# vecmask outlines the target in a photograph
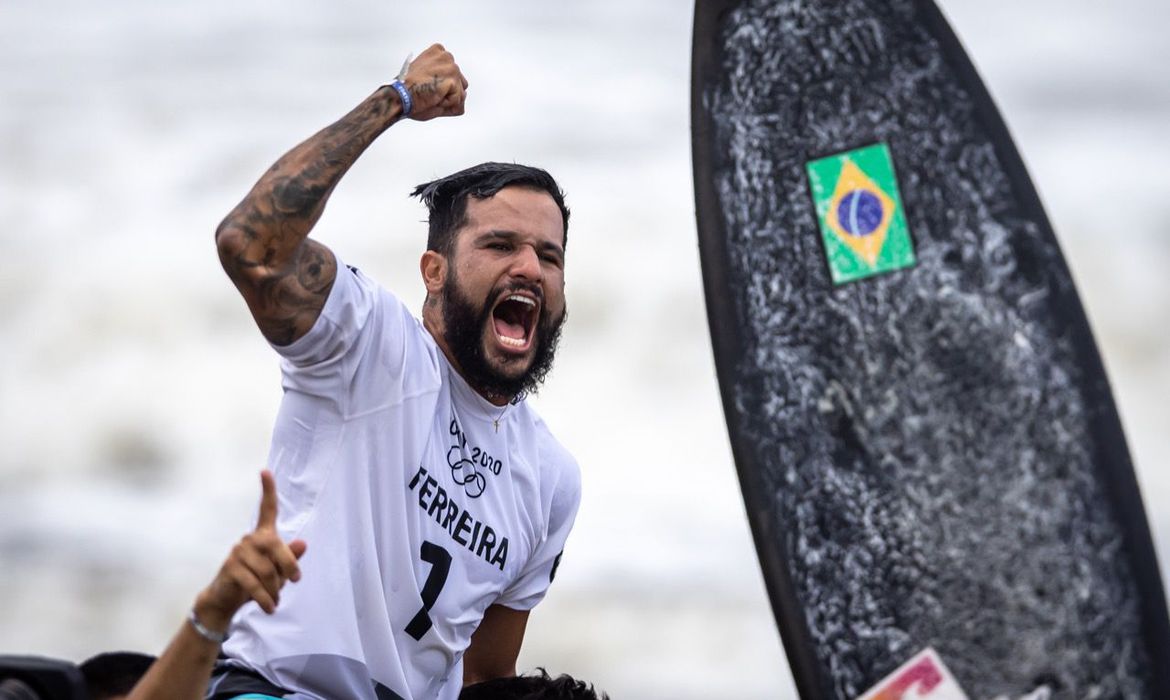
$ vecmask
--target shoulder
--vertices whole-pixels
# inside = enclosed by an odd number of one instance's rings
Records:
[[[437,390],[441,381],[437,349],[429,333],[397,296],[355,268],[340,264],[333,288],[322,312],[308,333],[290,345],[276,348],[284,360],[282,364],[285,388],[334,401],[343,417],[352,417],[394,405],[407,397]]]
[[[334,317],[339,325],[354,328],[370,336],[365,351],[373,350],[396,357],[412,350],[437,371],[438,366],[434,356],[439,352],[433,339],[420,320],[396,294],[352,266],[346,266],[339,274],[339,279],[345,280],[343,293],[338,300]]]
[[[304,335],[288,345],[272,345],[277,352],[298,365],[311,364],[334,358],[349,352],[359,337],[379,328],[381,319],[398,315],[396,307],[402,306],[393,295],[355,268],[346,265],[337,257],[338,271],[324,304],[313,325]]]

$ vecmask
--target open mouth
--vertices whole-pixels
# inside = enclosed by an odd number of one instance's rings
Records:
[[[527,350],[531,342],[539,311],[538,302],[532,297],[523,293],[510,293],[496,304],[492,312],[492,326],[496,336],[504,347],[520,351]]]

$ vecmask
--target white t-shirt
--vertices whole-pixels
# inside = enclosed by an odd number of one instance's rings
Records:
[[[580,503],[580,474],[576,463],[525,401],[502,409],[484,400],[453,370],[429,333],[392,294],[338,261],[338,275],[321,315],[307,335],[281,348],[284,395],[273,434],[269,464],[276,476],[279,498],[278,530],[284,539],[301,538],[307,542],[300,582],[283,587],[278,611],[270,617],[251,602],[237,614],[224,650],[228,656],[302,698],[456,699],[462,685],[462,656],[487,607],[496,604],[527,611],[544,598]]]

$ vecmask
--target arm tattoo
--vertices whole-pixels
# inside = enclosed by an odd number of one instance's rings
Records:
[[[324,305],[336,276],[336,263],[332,253],[323,245],[310,239],[299,247],[292,274],[278,274],[262,276],[253,287],[245,293],[257,323],[264,336],[276,345],[288,345],[307,332],[312,326]]]
[[[320,313],[336,275],[336,260],[327,247],[307,238],[337,183],[362,153],[398,116],[384,86],[339,120],[316,134],[281,157],[259,180],[248,195],[222,222],[216,234],[222,264],[245,298],[263,334],[277,345],[289,344],[308,331]]]

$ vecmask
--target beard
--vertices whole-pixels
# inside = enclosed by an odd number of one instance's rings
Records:
[[[493,366],[486,356],[484,335],[492,316],[493,302],[506,292],[531,291],[543,301],[541,290],[525,284],[501,285],[493,288],[479,306],[464,294],[452,267],[449,269],[442,293],[445,339],[463,377],[471,386],[487,397],[508,399],[514,403],[530,393],[535,393],[551,369],[567,311],[553,319],[542,302],[539,316],[533,330],[533,351],[527,368],[515,376]],[[516,358],[513,363],[524,362],[522,358]]]

